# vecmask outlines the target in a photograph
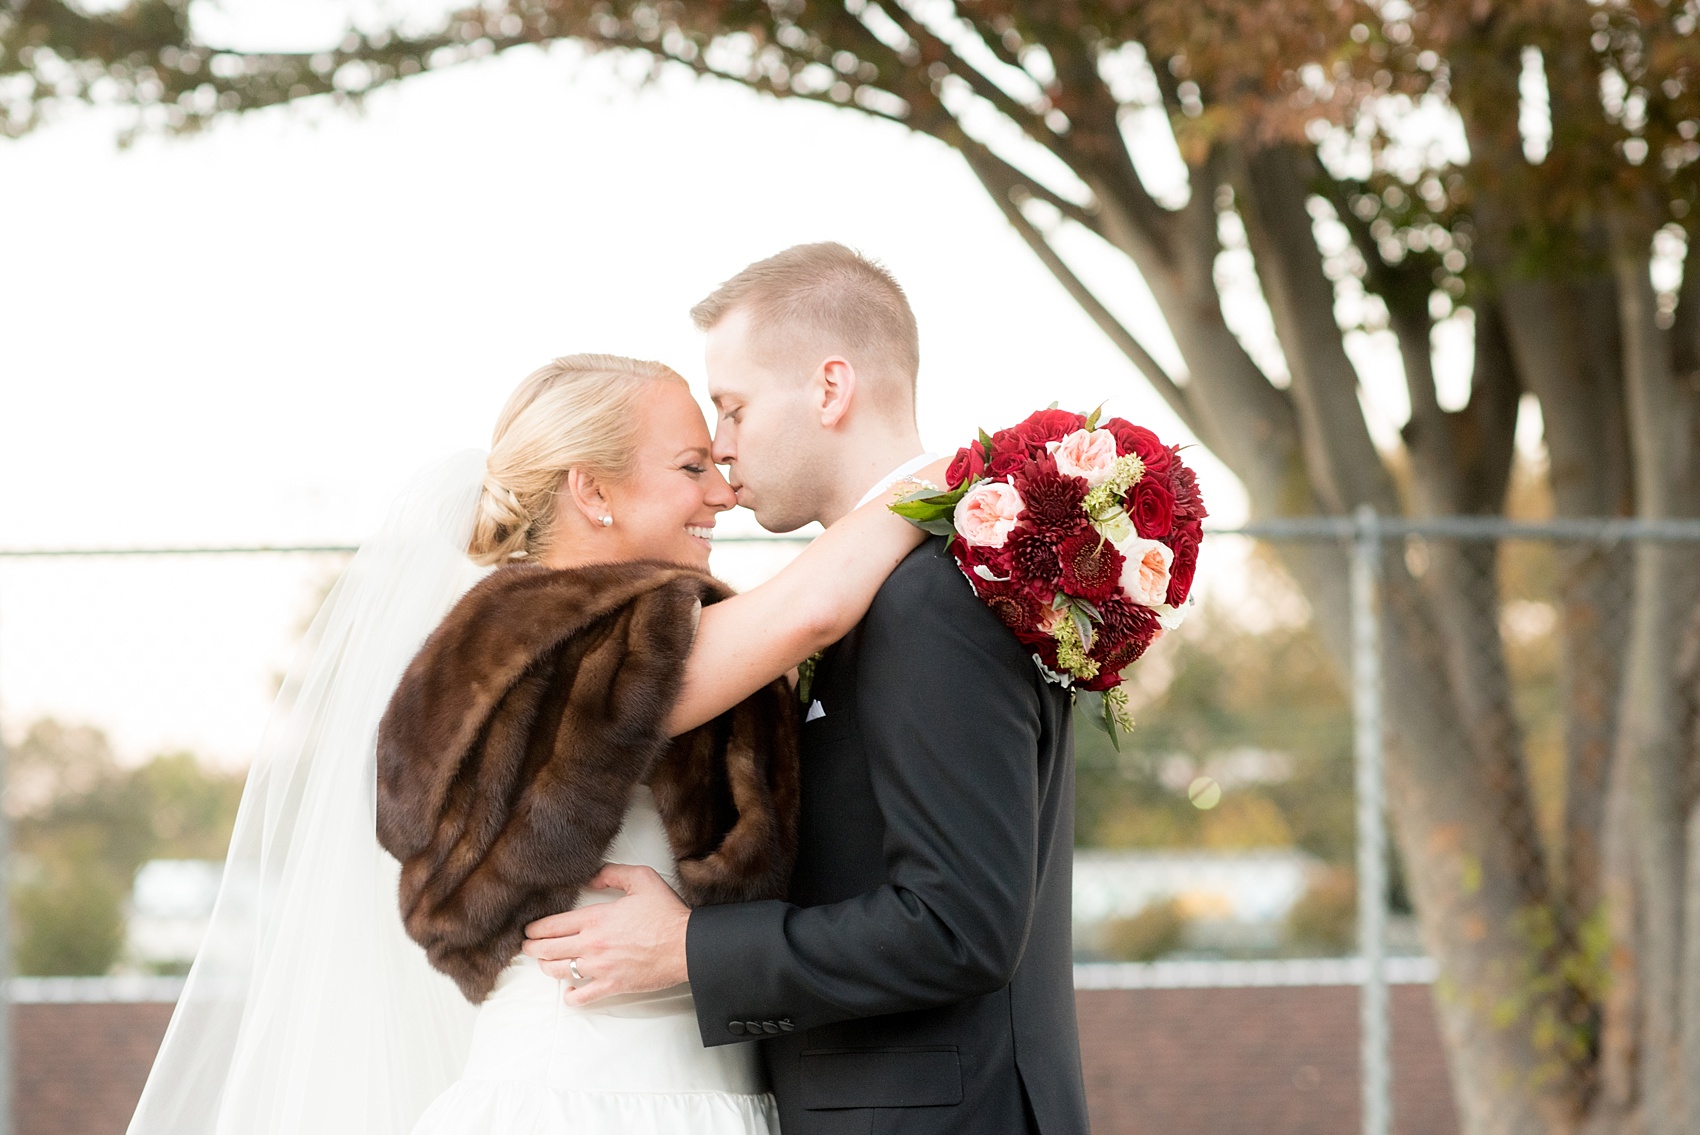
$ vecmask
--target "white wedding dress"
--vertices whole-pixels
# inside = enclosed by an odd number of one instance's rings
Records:
[[[652,994],[614,997],[581,1009],[563,1004],[564,983],[544,974],[536,961],[522,954],[510,963],[479,1010],[464,1075],[427,1108],[413,1135],[778,1135],[778,1118],[753,1045],[702,1046],[688,984]],[[673,862],[649,788],[637,788],[620,833],[606,854],[609,862],[649,865],[675,886]],[[609,901],[618,893],[585,891],[580,905]]]

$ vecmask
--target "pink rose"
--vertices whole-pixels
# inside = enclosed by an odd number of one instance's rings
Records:
[[[1055,458],[1058,470],[1064,475],[1081,477],[1093,488],[1110,479],[1118,455],[1116,437],[1107,430],[1080,430],[1070,434],[1059,442],[1048,443],[1047,448]]]
[[[968,545],[1001,548],[1015,527],[1024,503],[1018,491],[1009,484],[987,480],[969,491],[957,504],[953,519],[954,527]]]
[[[1116,547],[1125,557],[1120,582],[1121,589],[1136,603],[1149,607],[1161,606],[1166,602],[1173,551],[1158,541],[1133,536]]]

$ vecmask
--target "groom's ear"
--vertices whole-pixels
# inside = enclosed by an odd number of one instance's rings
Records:
[[[837,427],[849,412],[857,391],[857,379],[853,366],[841,356],[832,356],[821,362],[814,379],[819,405],[821,426],[829,429]]]

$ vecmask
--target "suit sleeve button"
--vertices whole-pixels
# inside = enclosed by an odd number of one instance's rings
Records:
[[[745,1022],[734,1020],[727,1023],[727,1027],[728,1031],[735,1035],[743,1035],[746,1030]]]
[[[776,1022],[770,1021],[766,1021],[761,1023],[763,1031],[768,1034],[776,1034],[780,1031]]]
[[[782,1019],[777,1022],[777,1027],[781,1032],[788,1033],[794,1031],[795,1025],[788,1019]]]
[[[744,1022],[744,1030],[750,1034],[759,1034],[763,1031],[760,1021],[748,1021]]]

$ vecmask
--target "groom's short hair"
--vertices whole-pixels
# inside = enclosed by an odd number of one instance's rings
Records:
[[[918,325],[902,288],[884,266],[839,243],[821,242],[795,246],[750,265],[726,281],[691,309],[691,319],[700,330],[709,330],[736,309],[748,312],[752,334],[769,341],[778,339],[843,355],[853,366],[887,379],[872,391],[876,403],[891,411],[913,411],[915,383],[919,366]]]

